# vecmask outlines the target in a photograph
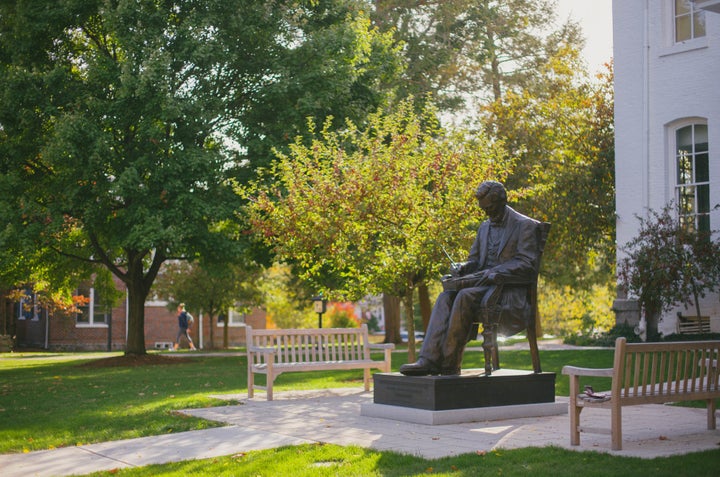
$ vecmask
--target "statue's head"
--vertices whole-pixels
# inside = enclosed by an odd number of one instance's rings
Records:
[[[478,201],[478,205],[492,221],[497,222],[502,220],[507,202],[507,193],[505,187],[501,183],[494,181],[484,181],[477,189],[475,195]]]

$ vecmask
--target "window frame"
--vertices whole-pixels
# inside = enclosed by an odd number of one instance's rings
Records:
[[[689,8],[687,13],[682,13],[678,14],[677,9],[677,2],[683,0],[671,0],[672,22],[672,44],[681,44],[703,38],[707,37],[706,11],[698,8],[694,0],[686,0],[689,4]],[[689,26],[690,30],[688,38],[678,39],[678,20],[682,18],[689,18]],[[696,24],[702,23],[703,27],[703,31],[701,35],[696,34]]]
[[[246,326],[247,313],[239,312],[231,307],[223,318],[229,317],[228,327],[242,327]],[[218,316],[218,317],[216,326],[221,328],[225,326],[225,320],[220,318],[222,315]]]
[[[30,288],[24,288],[25,295],[20,300],[17,307],[17,321],[39,321],[40,319],[39,308],[37,298],[37,294]],[[25,310],[27,303],[29,310]]]
[[[712,209],[711,205],[712,187],[712,173],[711,169],[708,121],[704,118],[689,118],[684,120],[676,121],[668,126],[669,152],[668,157],[670,161],[672,174],[672,196],[677,206],[678,219],[685,223],[692,216],[692,230],[710,232],[712,228]],[[687,152],[686,157],[691,161],[689,169],[689,179],[682,183],[681,159],[683,154],[678,143],[678,133],[689,126],[691,137],[691,151]],[[702,180],[697,180],[698,165],[697,161],[700,156],[704,156],[704,165],[706,177]],[[696,129],[699,125],[706,129],[707,143],[698,143],[696,137]],[[686,212],[687,197],[693,201],[690,211]],[[699,188],[706,188],[705,197],[698,193]],[[694,190],[689,194],[683,194],[683,191],[689,189]],[[704,150],[696,147],[701,144],[705,144]],[[698,200],[703,200],[704,204],[699,204]]]
[[[89,301],[87,305],[78,307],[82,311],[76,313],[75,322],[75,326],[79,328],[88,328],[92,327],[97,328],[107,328],[112,317],[112,309],[102,309],[102,305],[96,303],[96,292],[94,287],[87,287],[89,295]],[[79,319],[83,314],[83,309],[87,309],[88,321],[79,321]],[[96,320],[96,316],[102,316],[104,321]],[[79,296],[82,289],[82,288],[79,287],[76,291]]]
[[[706,24],[706,35],[678,42],[676,41],[675,10],[675,0],[664,0],[662,3],[662,40],[657,46],[657,55],[661,58],[703,49],[708,48],[708,44],[709,32]]]

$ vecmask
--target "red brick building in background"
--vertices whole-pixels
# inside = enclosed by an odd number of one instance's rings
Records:
[[[79,290],[79,294],[89,297],[91,301],[77,313],[70,316],[53,316],[33,302],[34,298],[31,290],[26,290],[27,298],[20,303],[14,303],[4,300],[0,312],[0,334],[13,336],[15,349],[83,350],[106,350],[121,351],[125,349],[127,332],[127,304],[126,299],[108,311],[97,305],[92,287]],[[266,315],[264,310],[258,308],[245,315],[231,310],[219,318],[215,317],[212,324],[196,310],[187,309],[196,318],[189,333],[199,349],[219,349],[223,348],[224,320],[229,318],[228,335],[228,347],[245,346],[245,324],[261,330],[266,327]],[[167,349],[171,347],[178,331],[177,312],[168,308],[167,303],[160,301],[148,301],[145,306],[145,349]],[[116,282],[119,290],[125,292],[124,284]],[[181,348],[188,348],[187,343],[181,339]]]

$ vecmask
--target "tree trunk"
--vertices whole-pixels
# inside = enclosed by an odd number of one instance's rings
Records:
[[[213,314],[209,313],[208,314],[209,336],[209,343],[203,345],[208,349],[214,349],[214,331],[213,318]]]
[[[404,298],[404,305],[405,311],[406,327],[408,334],[408,363],[412,363],[416,361],[415,338],[414,313],[413,302],[413,296],[414,292],[412,288],[409,287]]]
[[[230,318],[229,313],[227,313],[223,328],[223,349],[227,349],[229,346],[229,320]]]
[[[402,342],[400,335],[400,300],[398,297],[387,294],[383,294],[383,304],[385,323],[385,343],[393,343],[398,344]]]
[[[644,310],[645,311],[646,327],[646,332],[648,341],[656,341],[659,335],[658,330],[658,324],[661,313],[659,309],[656,310],[649,307]]]
[[[501,76],[500,65],[495,44],[495,33],[492,31],[488,31],[488,43],[492,45],[490,50],[491,80],[494,101],[500,101],[502,97],[501,82]]]
[[[429,295],[429,290],[427,284],[419,284],[418,291],[418,296],[423,326],[423,333],[427,330],[432,309],[432,306]]]
[[[0,319],[3,324],[2,330],[0,330],[0,334],[4,335],[8,335],[9,323],[9,317],[12,315],[9,311],[10,307],[10,303],[8,299],[3,297],[5,297],[8,290],[2,289],[0,292],[2,306],[0,308]]]
[[[143,258],[149,255],[149,251],[128,251],[128,269],[121,277],[126,285],[128,294],[128,307],[129,305],[126,355],[146,355],[144,321],[145,303],[151,287],[164,260],[161,254],[155,253],[151,264],[146,272]],[[116,269],[113,273],[119,272]]]
[[[146,355],[144,327],[144,317],[146,294],[144,291],[142,280],[129,280],[127,284],[128,294],[128,305],[129,307],[128,320],[126,355]]]

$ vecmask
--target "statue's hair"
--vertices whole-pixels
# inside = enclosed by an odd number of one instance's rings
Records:
[[[475,195],[478,200],[487,196],[494,203],[500,202],[507,203],[507,193],[504,185],[499,182],[493,181],[485,181],[478,186]]]

